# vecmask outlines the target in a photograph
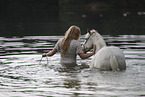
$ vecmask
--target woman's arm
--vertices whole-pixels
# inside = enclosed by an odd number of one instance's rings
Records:
[[[90,57],[95,54],[96,46],[94,44],[93,48],[93,52],[91,53],[86,54],[82,53],[77,54],[79,55],[81,59],[86,59]]]
[[[53,48],[53,50],[47,53],[43,53],[42,57],[43,56],[44,57],[49,56],[53,56],[57,51],[57,49]]]

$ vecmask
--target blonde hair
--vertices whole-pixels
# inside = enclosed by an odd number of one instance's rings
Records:
[[[79,27],[73,25],[73,26],[70,27],[66,32],[65,36],[62,41],[61,44],[62,50],[62,54],[65,54],[69,47],[71,42],[71,40],[76,39],[74,40],[78,40],[80,36],[81,32]]]

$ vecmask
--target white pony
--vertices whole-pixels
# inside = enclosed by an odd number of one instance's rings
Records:
[[[102,36],[95,30],[92,30],[88,32],[85,37],[86,39],[86,40],[83,46],[84,47],[84,51],[86,51],[90,50],[93,46],[94,45],[96,45],[96,53],[94,57],[93,57],[91,61],[90,66],[92,68],[94,67],[99,69],[102,70],[124,70],[126,69],[126,65],[125,58],[124,54],[120,48],[113,46],[106,46],[106,44]]]

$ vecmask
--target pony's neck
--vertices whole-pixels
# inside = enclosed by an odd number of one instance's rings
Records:
[[[106,44],[103,38],[100,34],[96,33],[96,34],[93,39],[93,45],[96,45],[96,54],[101,48],[106,47]]]

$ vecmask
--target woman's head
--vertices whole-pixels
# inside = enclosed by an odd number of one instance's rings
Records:
[[[79,27],[73,25],[73,26],[70,27],[66,32],[64,39],[63,39],[61,44],[62,48],[62,53],[65,54],[68,49],[70,45],[71,40],[76,39],[74,40],[78,40],[80,36],[81,32]]]
[[[72,25],[74,26],[72,26],[67,30],[65,35],[65,39],[69,38],[71,41],[73,39],[78,40],[80,36],[81,32],[79,27]]]

